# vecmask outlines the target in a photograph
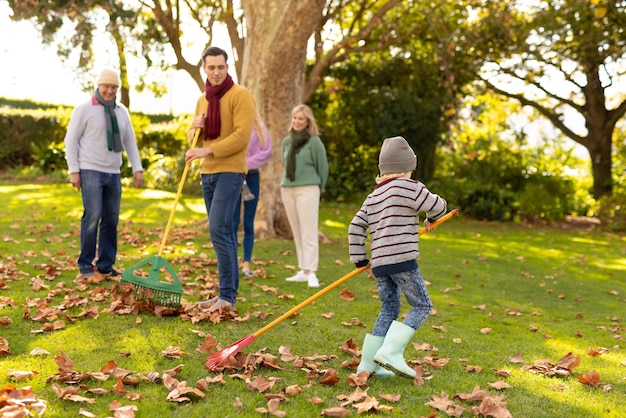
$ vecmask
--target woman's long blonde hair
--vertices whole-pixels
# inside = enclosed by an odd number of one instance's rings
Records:
[[[315,117],[311,108],[305,104],[296,105],[292,111],[292,116],[298,112],[303,112],[308,121],[308,131],[310,135],[315,136],[319,136],[319,129]]]

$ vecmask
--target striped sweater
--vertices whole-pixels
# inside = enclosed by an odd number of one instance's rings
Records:
[[[372,272],[377,276],[397,273],[411,270],[417,267],[416,260],[419,254],[418,242],[419,212],[425,212],[427,218],[434,220],[438,219],[445,215],[447,208],[447,202],[439,196],[430,192],[421,182],[405,178],[392,178],[378,184],[373,191],[367,197],[349,225],[349,245],[350,261],[357,265],[363,265],[368,259],[365,246],[368,228],[371,239],[371,258]]]

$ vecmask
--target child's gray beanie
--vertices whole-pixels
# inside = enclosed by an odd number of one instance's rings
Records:
[[[397,137],[386,138],[383,143],[379,157],[379,171],[381,176],[387,174],[397,174],[406,172],[410,172],[416,169],[417,165],[417,158],[414,152],[405,139],[400,136],[395,136]]]

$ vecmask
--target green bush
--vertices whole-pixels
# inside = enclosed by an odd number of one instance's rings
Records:
[[[27,101],[20,101],[0,98],[0,163],[4,169],[22,177],[31,177],[43,174],[59,173],[59,177],[65,178],[67,167],[65,158],[64,139],[73,108],[57,106]],[[145,172],[146,182],[150,187],[166,190],[176,190],[184,167],[184,152],[187,148],[186,134],[189,126],[188,116],[177,117],[160,115],[147,115],[140,113],[131,113],[131,118]],[[121,169],[124,181],[131,182],[132,170],[124,153],[124,161]],[[195,173],[189,173],[189,184],[197,181],[199,176]],[[186,186],[192,194],[198,188]],[[153,117],[160,122],[153,124]],[[152,174],[153,163],[156,171]]]
[[[500,221],[507,220],[511,220],[515,210],[515,202],[514,195],[505,189],[500,188],[488,185],[473,184],[473,185],[463,190],[461,196],[457,198],[461,209],[464,214],[478,220],[496,220]]]
[[[38,162],[38,157],[42,157],[42,150],[47,149],[49,145],[63,141],[70,111],[62,108],[47,111],[37,110],[20,110],[0,108],[0,164],[4,167],[28,166]]]
[[[621,232],[626,231],[626,193],[619,191],[614,191],[612,195],[602,197],[599,203],[599,207],[597,212],[597,216],[600,220],[602,224],[606,229],[617,232]]]
[[[574,202],[575,188],[573,183],[570,179],[546,174],[541,175],[536,174],[528,177],[521,192],[518,194],[519,204],[519,211],[525,218],[532,219],[557,220],[562,219],[567,215],[575,213]]]
[[[438,150],[438,163],[436,177],[445,193],[446,199],[459,207],[464,213],[477,219],[498,221],[515,220],[541,220],[550,221],[563,219],[568,215],[586,215],[591,212],[593,201],[590,194],[591,176],[588,165],[576,156],[572,147],[567,147],[562,138],[553,138],[529,147],[529,139],[521,132],[515,132],[508,127],[507,123],[510,113],[503,104],[501,108],[495,105],[484,109],[477,107],[475,118],[466,126],[459,124],[447,146]]]

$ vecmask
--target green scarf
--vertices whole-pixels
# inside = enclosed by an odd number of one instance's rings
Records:
[[[104,106],[107,134],[107,142],[109,151],[120,152],[122,151],[122,146],[118,123],[115,111],[116,104],[115,99],[108,101],[103,99],[97,88],[94,95],[99,103]]]
[[[307,129],[300,131],[295,131],[293,128],[290,133],[291,141],[290,148],[288,154],[286,165],[286,175],[290,181],[295,181],[296,159],[296,155],[308,141],[311,136]]]

